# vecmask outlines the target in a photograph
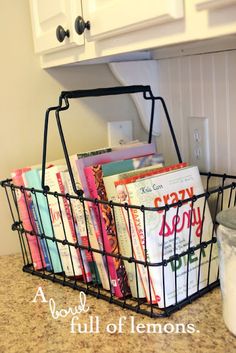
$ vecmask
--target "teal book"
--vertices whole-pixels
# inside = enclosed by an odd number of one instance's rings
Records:
[[[105,177],[118,174],[124,173],[129,171],[143,168],[158,164],[164,164],[163,154],[159,154],[155,153],[157,154],[152,154],[144,156],[122,160],[112,162],[108,163],[102,165],[102,170],[104,178]]]
[[[42,233],[49,237],[53,237],[53,231],[47,202],[46,197],[41,193],[34,193],[36,194],[31,193],[32,198],[34,207],[34,215],[37,226]],[[56,243],[51,240],[47,239],[43,239],[43,245],[42,243],[43,251],[48,271],[53,269],[55,273],[63,272],[58,251]],[[41,179],[40,175],[39,170],[33,169],[24,173],[24,177],[27,187],[36,189],[41,190],[42,188],[41,183]]]

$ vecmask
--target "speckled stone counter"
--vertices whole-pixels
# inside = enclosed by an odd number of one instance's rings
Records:
[[[150,352],[167,353],[182,352],[231,353],[236,352],[236,338],[227,331],[222,318],[221,307],[221,297],[219,287],[174,314],[170,318],[152,319],[129,311],[87,295],[85,307],[89,307],[89,312],[79,314],[79,322],[89,324],[90,317],[99,319],[99,333],[71,333],[71,314],[64,318],[53,319],[48,303],[42,302],[42,296],[38,297],[36,302],[32,302],[40,286],[41,287],[46,300],[52,297],[58,309],[78,306],[79,292],[22,272],[22,255],[0,256],[0,274],[1,278],[0,297],[0,353],[32,353],[37,352],[42,353],[105,352],[128,352]],[[163,326],[168,323],[173,325],[177,324],[194,325],[195,333],[147,333],[146,326],[154,323],[158,323]],[[125,317],[121,333],[110,333],[106,331],[109,324],[117,324],[121,316]],[[131,326],[131,320],[135,321],[135,325],[144,324],[139,326],[142,333],[132,333]]]

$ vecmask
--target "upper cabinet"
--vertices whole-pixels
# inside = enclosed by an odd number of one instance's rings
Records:
[[[91,28],[86,37],[88,41],[101,39],[132,31],[136,29],[146,28],[153,25],[176,20],[184,17],[184,13],[183,0],[149,0],[146,2],[142,0],[117,0],[83,0],[83,13],[85,18],[89,18],[91,24]]]
[[[116,60],[141,59],[162,57],[160,51],[166,55],[176,46],[182,47],[187,44],[196,44],[200,47],[205,40],[220,39],[219,46],[222,38],[235,38],[236,30],[236,0],[134,0],[30,0],[30,5],[33,33],[36,53],[41,55],[41,66],[45,68],[67,64],[89,62],[96,63]],[[213,50],[221,50],[214,44]]]
[[[81,1],[75,0],[30,0],[30,4],[35,50],[36,53],[44,53],[61,50],[77,46],[84,45],[84,36],[78,34],[75,30],[75,25],[77,17],[82,15]]]
[[[227,7],[236,3],[236,0],[197,0],[196,2],[196,6],[198,10],[207,9],[214,9]]]

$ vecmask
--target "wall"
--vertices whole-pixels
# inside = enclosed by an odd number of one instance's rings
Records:
[[[0,164],[0,180],[9,177],[10,171],[16,168],[41,163],[41,154],[44,114],[47,107],[56,104],[61,90],[118,85],[107,66],[103,65],[61,68],[45,71],[40,68],[39,58],[34,54],[28,3],[28,0],[1,1],[1,20],[0,24],[1,40],[1,56],[0,75],[1,79],[0,92],[1,97],[0,112],[1,123],[0,136],[1,145]],[[106,121],[113,120],[127,120],[127,117],[135,122],[135,138],[139,137],[142,133],[135,108],[130,98],[126,96],[109,99],[111,100],[102,99],[96,102],[91,99],[84,100],[79,103],[73,102],[71,109],[62,119],[66,136],[69,140],[68,145],[70,153],[106,146],[107,140]],[[3,190],[0,187],[0,255],[18,252],[19,248],[17,234],[9,229],[12,223]],[[52,160],[60,158],[62,154],[55,126],[52,122],[50,127],[48,159]]]
[[[183,159],[188,161],[189,157],[188,122],[188,117],[193,116],[199,116],[208,117],[209,121],[210,159],[211,171],[216,171],[224,173],[236,173],[236,141],[235,137],[236,125],[236,101],[235,97],[236,87],[236,50],[222,52],[159,60],[158,63],[159,87],[160,95],[165,98],[170,115],[174,125]],[[176,161],[176,156],[174,152],[173,146],[166,137],[168,133],[166,126],[163,122],[163,115],[161,111],[160,112],[162,119],[162,136],[159,140],[159,145],[170,163]]]

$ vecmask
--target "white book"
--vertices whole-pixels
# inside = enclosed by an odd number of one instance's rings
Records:
[[[123,188],[123,192],[127,197],[126,202],[133,205],[144,205],[153,209],[144,211],[137,209],[130,209],[131,234],[133,241],[134,250],[136,259],[154,264],[171,259],[174,253],[181,254],[189,248],[199,245],[200,239],[205,242],[211,239],[214,234],[212,221],[207,203],[203,196],[194,202],[184,202],[181,207],[170,207],[168,211],[161,210],[157,211],[152,208],[171,204],[204,193],[200,175],[197,167],[189,167],[139,179],[134,177],[122,180],[116,182],[116,188]],[[195,250],[193,254],[186,255],[170,262],[165,266],[149,266],[149,273],[143,265],[139,266],[142,281],[146,294],[147,300],[158,304],[161,308],[172,305],[182,300],[216,280],[218,276],[218,260],[217,243],[212,243],[202,250],[200,256],[200,249]],[[127,212],[123,210],[124,219],[127,226]],[[203,210],[205,211],[203,223]],[[210,272],[208,271],[210,262]]]
[[[66,239],[71,243],[75,243],[75,238],[73,235],[73,230],[71,229],[71,225],[67,216],[67,212],[65,202],[66,200],[61,197],[56,197],[53,195],[48,194],[48,200],[53,229],[56,238],[62,240],[62,241]],[[82,272],[78,255],[77,251],[74,246],[65,245],[59,242],[58,241],[58,246],[64,271],[67,276],[81,276]],[[55,192],[61,193],[61,188],[60,184],[64,182],[63,177],[63,173],[60,173],[65,170],[65,166],[56,166],[46,169],[45,174],[45,184],[50,187],[50,191]]]

